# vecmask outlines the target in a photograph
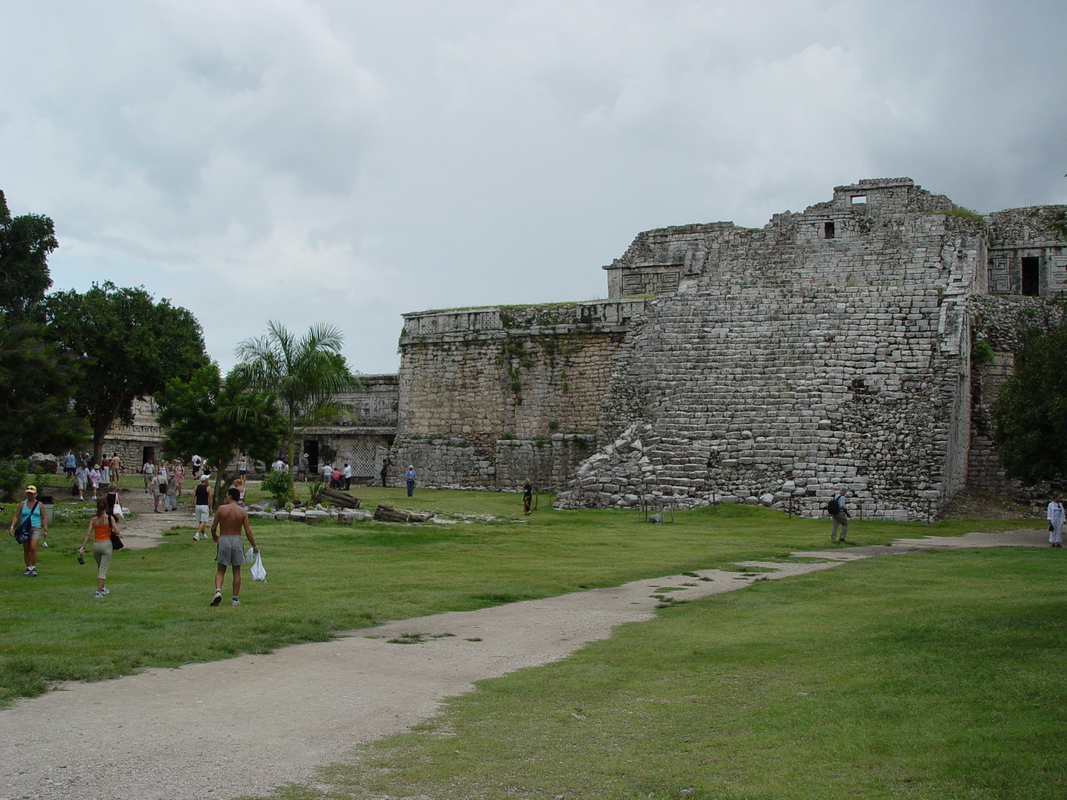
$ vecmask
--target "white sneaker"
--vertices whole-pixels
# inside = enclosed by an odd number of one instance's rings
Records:
[[[194,534],[193,539],[195,541],[199,541],[199,533],[195,533],[197,534]]]
[[[96,598],[100,598],[104,597],[104,595],[102,591],[95,591],[93,597]]]

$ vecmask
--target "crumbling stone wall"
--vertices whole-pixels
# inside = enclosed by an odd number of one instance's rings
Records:
[[[835,486],[848,485],[867,515],[886,518],[930,518],[965,482],[970,428],[967,293],[985,280],[981,219],[952,214],[953,204],[902,180],[886,181],[884,197],[876,181],[835,189],[835,199],[797,214],[779,214],[761,231],[720,224],[698,231],[691,226],[644,238],[634,247],[645,261],[684,261],[689,267],[677,294],[655,298],[633,330],[603,406],[599,440],[612,444],[582,467],[560,505],[632,505],[647,496],[669,496],[679,505],[700,505],[717,499],[774,503],[791,501],[816,514]],[[681,257],[679,242],[700,256]]]
[[[399,469],[411,462],[429,485],[515,487],[531,476],[540,476],[544,488],[558,488],[577,462],[578,442],[595,441],[600,405],[612,375],[617,354],[633,317],[643,312],[643,299],[539,306],[514,306],[407,314],[401,339],[400,406],[396,439],[390,458]],[[514,441],[530,442],[526,447],[515,446]]]

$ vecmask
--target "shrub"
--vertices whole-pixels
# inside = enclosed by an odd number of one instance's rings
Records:
[[[278,471],[271,469],[264,478],[261,485],[263,490],[270,494],[279,508],[283,506],[290,498],[292,487],[292,479],[289,472],[282,471]]]
[[[23,459],[2,459],[0,463],[0,494],[6,500],[14,500],[23,488],[27,465],[27,461]]]

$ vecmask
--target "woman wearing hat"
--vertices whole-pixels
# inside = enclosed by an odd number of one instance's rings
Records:
[[[23,544],[25,568],[23,575],[33,577],[37,576],[36,566],[37,560],[37,542],[43,538],[47,538],[47,515],[44,508],[36,498],[36,485],[28,485],[25,490],[26,499],[20,502],[16,508],[9,530],[9,535],[13,536],[16,525],[21,525],[26,519],[30,517],[32,530],[31,537]]]

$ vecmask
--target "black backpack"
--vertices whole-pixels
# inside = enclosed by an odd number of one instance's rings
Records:
[[[833,515],[839,513],[839,502],[836,495],[835,495],[828,501],[824,508],[828,514]]]

